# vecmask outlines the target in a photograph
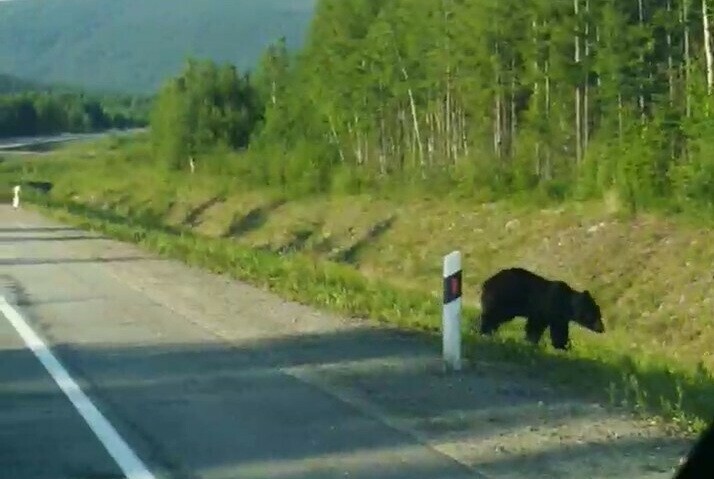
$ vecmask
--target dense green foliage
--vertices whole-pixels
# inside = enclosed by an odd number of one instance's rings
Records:
[[[189,61],[181,75],[168,83],[159,93],[151,119],[152,133],[157,156],[169,166],[180,169],[192,157],[201,151],[218,146],[233,149],[246,147],[262,112],[258,100],[258,95],[246,76],[239,76],[236,68],[229,65],[219,67],[211,62]]]
[[[303,50],[288,66],[276,47],[264,58],[258,77],[265,83],[257,88],[267,97],[264,123],[243,166],[269,183],[306,186],[312,190],[334,187],[356,189],[398,179],[400,183],[422,184],[471,194],[476,190],[499,194],[535,190],[555,197],[600,195],[613,191],[632,208],[665,204],[683,207],[711,208],[714,171],[710,91],[714,83],[709,6],[705,0],[639,0],[633,3],[610,0],[438,0],[321,0]]]
[[[150,150],[126,150],[123,162],[110,157],[102,180],[79,168],[66,179],[66,208],[92,225],[123,239],[133,239],[166,254],[272,286],[298,297],[353,313],[422,325],[421,318],[438,325],[431,309],[434,298],[392,295],[388,286],[366,287],[360,277],[331,268],[328,276],[348,279],[330,282],[313,261],[236,247],[233,225],[260,225],[266,210],[251,207],[228,219],[227,236],[208,239],[163,229],[164,219],[155,209],[173,210],[177,200],[197,195],[189,216],[212,210],[212,195],[245,191],[244,184],[277,186],[285,193],[374,190],[405,185],[434,192],[457,192],[469,198],[454,205],[441,201],[430,215],[393,203],[382,210],[418,220],[412,230],[398,236],[415,240],[386,243],[367,235],[363,241],[396,257],[395,264],[422,273],[427,284],[437,250],[420,250],[418,244],[448,229],[448,242],[466,250],[481,237],[489,239],[483,250],[471,250],[473,260],[492,266],[491,251],[507,251],[504,261],[525,261],[565,271],[580,268],[580,278],[592,277],[615,326],[606,338],[617,338],[622,348],[585,347],[560,359],[563,368],[540,368],[551,374],[568,374],[566,383],[635,396],[635,402],[676,415],[682,412],[702,420],[711,415],[711,376],[705,367],[710,324],[703,306],[709,288],[693,265],[710,264],[705,234],[678,236],[665,222],[646,228],[647,215],[619,230],[610,217],[602,220],[603,234],[586,224],[596,217],[558,223],[544,234],[535,227],[503,230],[504,214],[513,215],[508,224],[537,225],[561,214],[550,209],[542,217],[519,216],[511,202],[491,220],[465,213],[475,196],[525,193],[531,201],[538,193],[551,198],[603,196],[613,192],[631,208],[665,206],[711,212],[714,189],[714,125],[709,117],[714,74],[708,5],[704,0],[528,0],[320,0],[304,49],[294,57],[282,41],[271,45],[250,77],[212,62],[189,62],[178,76],[163,85],[152,114],[152,142],[156,159],[169,173],[145,162]],[[191,156],[214,171],[184,178]],[[296,244],[308,221],[297,211]],[[86,205],[72,203],[84,183]],[[693,358],[680,372],[682,350]],[[457,236],[457,230],[480,231],[476,236]],[[517,242],[529,245],[528,251],[515,254]],[[133,186],[162,183],[164,190]],[[549,248],[529,247],[546,239]],[[634,330],[643,338],[637,345],[632,339]],[[583,232],[567,241],[568,232]],[[384,304],[395,310],[380,313]]]
[[[78,85],[85,88],[136,93],[153,93],[165,79],[177,73],[186,55],[236,64],[240,70],[246,70],[255,64],[266,44],[284,34],[293,48],[299,46],[313,11],[315,0],[184,0],[180,2],[165,0],[130,0],[97,2],[82,0],[23,0],[10,2],[0,2],[0,69],[7,73],[44,82]]]
[[[30,136],[60,133],[64,132],[79,133],[98,131],[109,128],[124,128],[146,125],[150,104],[148,99],[128,96],[113,96],[91,97],[80,93],[44,91],[29,91],[22,93],[0,95],[0,137]]]
[[[30,91],[38,89],[37,85],[33,83],[10,75],[0,74],[0,94],[19,93],[21,92]]]

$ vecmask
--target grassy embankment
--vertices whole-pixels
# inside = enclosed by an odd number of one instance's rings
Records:
[[[440,325],[441,257],[455,248],[464,254],[465,324],[477,314],[478,283],[500,268],[516,264],[534,269],[547,276],[565,279],[579,289],[589,288],[601,304],[609,331],[601,336],[573,327],[574,349],[566,354],[555,352],[545,342],[537,349],[522,343],[522,322],[514,322],[495,340],[484,340],[467,333],[467,353],[471,358],[511,361],[555,384],[565,385],[590,396],[666,418],[674,424],[697,430],[714,415],[714,355],[714,318],[711,301],[713,249],[709,245],[709,228],[701,222],[649,214],[627,217],[621,213],[616,201],[565,204],[540,208],[506,201],[480,204],[457,199],[435,199],[422,196],[334,196],[290,199],[262,190],[250,190],[215,175],[164,174],[150,165],[142,144],[106,140],[96,144],[67,147],[48,157],[0,162],[0,186],[5,192],[16,178],[51,180],[56,185],[50,198],[31,200],[58,219],[141,244],[150,250],[266,287],[285,297],[345,314],[367,317],[405,327],[437,332]]]

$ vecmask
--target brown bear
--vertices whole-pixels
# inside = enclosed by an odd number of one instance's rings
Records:
[[[537,344],[547,328],[550,328],[551,343],[554,348],[564,350],[570,348],[569,324],[571,320],[592,331],[603,334],[605,330],[599,307],[588,290],[579,292],[570,287],[566,282],[550,280],[522,268],[508,268],[498,272],[483,282],[481,294],[481,318],[480,333],[486,335],[491,335],[503,324],[518,316],[526,318],[525,332],[526,339],[532,343]]]

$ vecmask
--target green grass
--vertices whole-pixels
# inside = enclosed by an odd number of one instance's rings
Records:
[[[466,200],[413,197],[328,196],[286,200],[274,192],[248,189],[206,175],[164,174],[143,161],[148,153],[135,143],[120,144],[106,142],[62,150],[51,159],[0,164],[0,185],[22,176],[55,181],[51,198],[26,198],[57,219],[140,245],[150,251],[266,288],[286,298],[352,317],[363,317],[432,335],[437,342],[440,323],[441,256],[458,247],[464,254],[466,304],[464,314],[465,354],[476,360],[504,361],[551,384],[564,386],[583,395],[659,417],[680,428],[698,430],[714,415],[713,363],[709,350],[714,338],[709,302],[712,253],[707,246],[709,230],[700,224],[652,215],[624,218],[615,203],[571,203],[545,209],[505,202],[470,204]],[[477,284],[497,269],[516,262],[592,290],[604,310],[608,332],[601,337],[573,326],[574,349],[567,353],[556,352],[547,343],[534,348],[522,341],[522,323],[516,320],[493,340],[471,335],[468,324],[477,313]],[[603,229],[591,230],[591,226],[607,223]]]

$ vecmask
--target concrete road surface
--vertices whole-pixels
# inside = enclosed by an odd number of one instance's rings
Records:
[[[316,312],[232,280],[151,256],[137,248],[50,222],[33,213],[0,206],[0,477],[11,479],[206,478],[284,479],[357,478],[371,479],[526,478],[668,478],[691,442],[667,436],[655,427],[553,390],[494,365],[477,362],[462,374],[446,375],[441,371],[438,346],[416,336]]]

